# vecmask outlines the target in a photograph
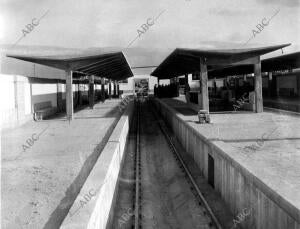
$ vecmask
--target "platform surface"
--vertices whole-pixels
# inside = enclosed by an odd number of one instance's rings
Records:
[[[47,223],[49,229],[57,220],[61,220],[58,216],[63,216],[67,211],[66,206],[62,206],[61,200],[71,193],[69,191],[71,184],[83,182],[79,178],[85,161],[90,156],[97,145],[100,149],[105,140],[107,131],[114,126],[120,116],[118,105],[120,100],[115,99],[113,100],[107,100],[103,103],[97,103],[93,110],[86,108],[75,113],[75,119],[70,123],[63,118],[57,118],[36,122],[30,122],[20,127],[2,132],[1,143],[1,147],[2,197],[2,228],[10,229],[23,228],[44,228]],[[27,139],[32,138],[36,139],[39,134],[38,139],[30,146],[26,143]]]
[[[250,112],[225,113],[211,114],[211,124],[199,124],[197,115],[187,105],[183,96],[172,99],[162,99],[162,101],[175,109],[179,116],[200,133],[208,139],[213,142],[223,141],[226,146],[226,153],[269,187],[292,205],[299,211],[300,207],[300,116],[289,115],[273,112],[254,113]]]

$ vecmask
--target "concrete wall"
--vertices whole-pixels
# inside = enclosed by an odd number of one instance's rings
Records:
[[[47,83],[47,79],[42,79],[37,83],[31,83],[28,77],[19,75],[0,74],[0,91],[1,99],[0,97],[1,104],[0,109],[1,127],[2,129],[11,128],[21,125],[28,121],[33,120],[34,105],[38,103],[50,101],[52,106],[52,107],[56,107],[59,112],[65,110],[65,84],[61,83]],[[82,100],[87,103],[88,99],[88,85],[80,85]],[[78,86],[74,84],[73,85],[74,108],[78,105]]]
[[[192,127],[185,122],[174,110],[159,100],[155,98],[154,103],[165,121],[171,127],[179,141],[185,149],[188,154],[194,159],[205,179],[208,180],[208,160],[209,154],[214,160],[214,183],[215,189],[225,201],[234,215],[239,215],[246,207],[252,213],[243,221],[239,224],[244,228],[255,229],[293,229],[300,228],[300,216],[296,210],[286,201],[251,173],[235,161],[226,153],[229,145],[222,142],[217,142],[213,143],[209,141]]]
[[[199,91],[200,89],[200,84],[199,80],[193,80],[192,78],[192,74],[188,74],[188,80],[189,86],[191,91]]]
[[[0,86],[1,104],[0,108],[1,118],[1,128],[5,128],[14,127],[18,125],[22,124],[31,119],[32,119],[31,110],[32,103],[31,102],[31,93],[30,84],[27,77],[20,76],[16,75],[12,76],[13,75],[0,75]]]
[[[0,74],[0,82],[1,104],[0,108],[1,118],[1,126],[3,129],[8,128],[12,128],[21,125],[30,120],[33,120],[33,112],[34,104],[42,102],[50,101],[53,107],[57,107],[57,84],[30,83],[28,77],[17,75],[8,75]]]
[[[41,102],[50,101],[52,106],[53,107],[57,107],[57,84],[32,84],[32,104],[40,103]],[[64,84],[63,87],[64,89]]]
[[[1,128],[13,128],[33,119],[33,108],[36,103],[51,101],[52,107],[57,107],[58,111],[62,111],[65,110],[65,84],[61,84],[61,86],[55,83],[48,83],[47,79],[65,79],[65,71],[41,65],[6,57],[4,53],[0,49],[0,82],[1,104],[0,108]],[[79,89],[73,85],[74,97],[74,106],[77,106],[76,93]],[[38,83],[29,83],[29,77],[41,78]],[[82,93],[82,94],[87,102],[87,92]]]
[[[130,123],[133,113],[133,103],[131,102],[118,122],[109,139],[108,142],[98,158],[96,163],[85,182],[72,206],[69,210],[69,212],[75,212],[86,194],[93,190],[92,193],[97,193],[73,218],[68,214],[64,220],[60,228],[65,229],[105,229],[109,219],[109,214],[114,202],[119,172],[122,166],[123,156],[130,125]]]
[[[123,92],[123,94],[132,94],[134,90],[134,77],[130,77],[129,79],[128,77],[127,83],[121,83],[120,81],[119,86],[119,90],[122,90]],[[112,92],[113,90],[113,84],[112,86]]]

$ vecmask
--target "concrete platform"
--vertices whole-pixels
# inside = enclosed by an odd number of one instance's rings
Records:
[[[93,110],[87,108],[75,113],[75,119],[70,123],[64,119],[60,118],[56,118],[39,122],[30,122],[16,129],[8,130],[2,133],[1,142],[2,160],[1,158],[2,185],[2,228],[12,229],[21,228],[57,228],[63,221],[95,162],[113,130],[120,116],[119,108],[117,107],[120,100],[107,100],[103,103],[96,104]]]
[[[280,227],[283,228],[298,228],[300,224],[300,122],[300,117],[270,112],[256,113],[239,112],[235,113],[211,114],[211,124],[199,124],[197,116],[180,97],[179,99],[162,99],[161,102],[174,109],[175,115],[187,125],[191,127],[189,133],[184,129],[182,125],[178,126],[172,118],[169,112],[166,116],[177,130],[184,144],[197,160],[196,152],[193,152],[197,147],[195,136],[199,135],[204,141],[203,149],[206,155],[209,154],[215,156],[215,181],[217,187],[230,206],[234,214],[239,212],[240,207],[253,207],[241,199],[242,195],[240,192],[245,187],[240,184],[242,175],[247,183],[249,183],[255,187],[252,194],[252,188],[241,192],[251,192],[248,197],[258,204],[258,199],[269,204],[277,204],[282,210],[287,212],[290,218],[281,218],[282,221],[288,221],[280,225],[289,225],[292,227]],[[262,215],[259,214],[260,210],[258,208],[254,221],[244,226],[247,228],[278,228],[270,226],[280,219],[275,219],[273,213],[266,210],[262,210]],[[270,220],[273,217],[274,222],[264,222],[267,220],[257,219],[263,215]],[[203,172],[207,175],[208,169],[206,163],[203,167]],[[264,194],[270,202],[259,196]],[[198,148],[203,146],[198,142]],[[225,184],[227,178],[230,183]],[[250,227],[251,223],[257,227]],[[271,212],[275,208],[269,208]],[[281,214],[277,212],[278,218]],[[204,157],[202,159],[206,160],[208,158]],[[231,188],[232,190],[226,194]]]
[[[95,229],[93,228],[103,229],[107,228],[107,224],[113,213],[111,209],[114,204],[117,191],[118,176],[123,163],[123,155],[129,130],[129,128],[133,113],[133,102],[130,102],[115,127],[107,143],[98,158],[94,160],[95,164],[75,200],[72,204],[72,206],[60,227],[62,229]]]

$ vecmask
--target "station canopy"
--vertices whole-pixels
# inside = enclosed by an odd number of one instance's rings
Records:
[[[122,51],[116,51],[114,52],[102,52],[90,54],[76,54],[68,55],[46,56],[20,55],[7,55],[7,57],[10,57],[25,61],[43,65],[56,68],[62,70],[70,70],[74,72],[73,75],[74,78],[79,78],[85,75],[93,75],[109,79],[116,80],[122,80],[133,76],[131,69]]]
[[[200,71],[200,58],[203,58],[207,66],[208,72],[208,76],[211,77],[210,72],[217,69],[228,67],[235,66],[244,65],[248,65],[257,62],[257,57],[276,50],[281,49],[291,44],[284,44],[280,45],[272,46],[256,48],[239,49],[217,50],[186,49],[180,48],[175,49],[150,75],[155,76],[161,79],[168,79],[186,74],[192,73]],[[250,72],[253,73],[253,65]]]
[[[296,52],[294,53],[288,54],[276,57],[265,59],[261,61],[261,71],[264,72],[269,72],[285,70],[290,70],[298,68],[300,68],[300,52]],[[223,77],[237,75],[249,74],[253,72],[253,67],[250,65],[243,65],[239,66],[232,66],[225,68],[211,71],[209,74],[212,77]]]

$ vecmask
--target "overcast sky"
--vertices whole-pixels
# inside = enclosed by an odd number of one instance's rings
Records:
[[[142,24],[146,23],[148,18],[156,17],[162,13],[152,26],[132,43],[131,47],[164,48],[186,47],[191,48],[241,48],[252,37],[248,44],[243,47],[290,43],[294,44],[285,52],[300,51],[300,0],[253,0],[249,1],[241,0],[162,0],[71,0],[0,0],[0,44],[14,44],[23,34],[21,30],[35,18],[39,18],[48,11],[35,28],[19,41],[19,45],[35,45],[58,46],[70,48],[83,48],[113,46],[125,47],[138,36],[138,30]],[[277,11],[277,13],[261,31],[256,28],[257,24],[270,19]],[[253,29],[259,32],[253,37]]]

